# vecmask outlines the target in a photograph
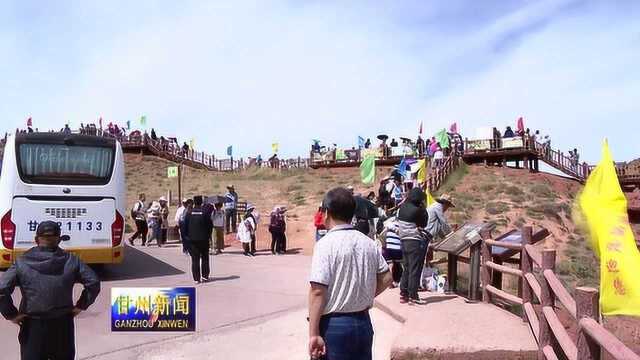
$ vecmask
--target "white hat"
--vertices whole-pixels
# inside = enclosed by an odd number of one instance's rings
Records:
[[[159,201],[163,201],[166,202],[166,200],[167,202],[166,197],[162,196],[159,198]]]
[[[247,208],[246,209],[247,211],[255,209],[255,206],[252,204],[247,204]]]

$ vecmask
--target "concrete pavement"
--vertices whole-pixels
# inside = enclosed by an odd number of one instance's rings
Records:
[[[268,315],[298,310],[305,306],[308,287],[307,279],[310,263],[310,257],[298,255],[273,256],[265,253],[252,258],[241,255],[240,249],[229,248],[226,254],[212,257],[214,281],[197,286],[197,331],[218,329],[252,319],[259,319]],[[144,344],[163,342],[172,338],[184,337],[184,334],[144,333],[140,334],[110,333],[110,288],[115,287],[156,287],[193,286],[190,271],[190,259],[182,253],[177,244],[163,247],[126,248],[125,261],[122,265],[106,266],[98,271],[102,281],[102,290],[95,304],[77,318],[76,325],[78,359],[97,358],[123,349],[134,348]],[[0,345],[4,359],[18,359],[19,351],[17,340],[18,327],[7,321],[0,321]],[[19,301],[19,291],[15,291],[13,300]],[[76,299],[82,287],[76,286]]]
[[[97,357],[100,360],[116,360],[127,359],[150,360],[183,360],[250,359],[273,360],[305,360],[309,358],[307,354],[308,333],[306,320],[307,308],[297,310],[255,319],[186,337],[175,339],[129,349]],[[374,337],[374,360],[388,360],[392,343],[395,336],[401,328],[401,324],[380,310],[374,309],[370,312],[376,333]]]
[[[428,301],[428,305],[415,305],[399,304],[399,289],[393,289],[385,292],[376,299],[376,306],[390,315],[404,323],[392,346],[391,355],[394,360],[409,359],[460,359],[489,360],[512,359],[537,359],[537,346],[529,327],[521,318],[494,305],[480,303],[468,304],[464,298],[454,295],[420,293]]]

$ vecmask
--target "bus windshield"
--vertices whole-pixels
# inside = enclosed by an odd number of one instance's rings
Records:
[[[28,183],[81,185],[83,184],[102,185],[109,183],[113,166],[115,152],[113,147],[77,145],[42,143],[21,143],[19,147],[19,154],[18,159],[21,179]]]

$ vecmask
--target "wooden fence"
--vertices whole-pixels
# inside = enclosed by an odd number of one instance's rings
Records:
[[[597,289],[583,287],[577,288],[574,299],[555,274],[556,251],[551,249],[539,250],[532,245],[532,228],[526,225],[522,230],[522,244],[517,244],[492,240],[490,231],[483,231],[481,278],[483,301],[488,303],[497,299],[522,307],[523,320],[528,322],[538,346],[538,359],[599,360],[605,351],[616,360],[640,360],[640,356],[636,354],[599,323],[600,318]],[[492,261],[492,246],[498,246],[519,252],[521,259],[519,269],[498,264]],[[492,276],[497,272],[517,277],[522,286],[521,296],[512,294],[493,286]],[[572,317],[578,330],[577,340],[572,339],[561,322],[556,311],[556,303],[561,304]]]
[[[432,192],[436,192],[445,181],[450,174],[460,166],[461,158],[454,153],[443,160],[443,164],[433,169],[429,172],[425,186]]]
[[[163,143],[161,140],[153,140],[146,134],[138,136],[127,136],[118,138],[124,150],[146,150],[162,158],[189,166],[199,168],[203,168],[212,171],[220,171],[224,172],[233,171],[241,171],[254,166],[259,166],[255,158],[250,158],[246,160],[244,158],[236,159],[231,158],[225,159],[218,159],[214,155],[192,149],[185,151],[175,143],[167,141]],[[294,168],[305,168],[309,167],[309,159],[299,158],[293,159],[280,159],[276,162],[262,161],[260,166],[283,170]]]

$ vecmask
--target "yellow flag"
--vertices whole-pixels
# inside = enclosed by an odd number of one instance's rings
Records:
[[[419,169],[417,175],[417,182],[421,184],[426,182],[428,172],[427,169],[427,163],[425,159],[422,159],[418,161],[418,163]]]
[[[627,201],[619,183],[610,151],[606,140],[603,145],[601,161],[588,178],[582,193],[579,198],[579,204],[589,229],[594,250],[600,259],[600,305],[602,313],[606,315],[631,315],[640,316],[640,283],[638,279],[640,272],[640,253],[637,249],[632,231],[629,224],[627,209]]]
[[[278,153],[279,145],[278,143],[272,143],[272,149],[273,153]]]
[[[195,145],[195,139],[191,138],[189,142],[189,147],[192,151],[194,149]]]
[[[428,188],[427,187],[425,192],[426,196],[426,205],[429,206],[435,202],[435,201]]]

